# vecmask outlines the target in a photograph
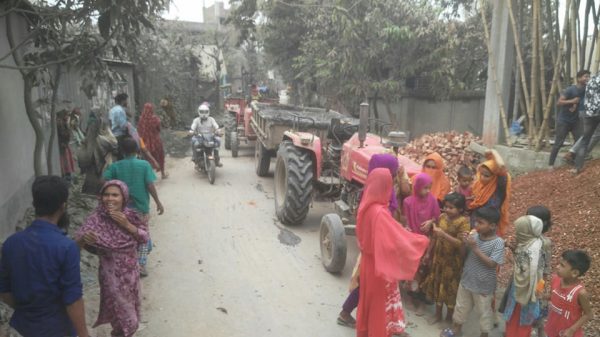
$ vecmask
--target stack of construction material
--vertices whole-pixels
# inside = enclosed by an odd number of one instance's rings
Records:
[[[470,133],[447,132],[443,133],[426,134],[414,140],[401,150],[401,154],[408,157],[422,165],[425,157],[434,152],[438,153],[444,158],[446,166],[445,170],[452,183],[453,189],[457,184],[457,171],[463,164],[475,169],[481,158],[480,155],[470,150],[469,147],[472,142],[479,142],[481,139]]]

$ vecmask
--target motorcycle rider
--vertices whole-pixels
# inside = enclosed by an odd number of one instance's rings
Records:
[[[192,140],[192,147],[193,149],[202,142],[202,134],[210,133],[214,135],[215,147],[214,151],[215,163],[217,167],[222,167],[222,163],[220,161],[219,151],[220,145],[220,138],[218,135],[219,126],[214,118],[210,116],[210,111],[207,104],[204,103],[199,106],[198,111],[199,117],[195,118],[191,126],[189,133],[193,135]],[[196,161],[196,151],[193,151],[193,160]]]

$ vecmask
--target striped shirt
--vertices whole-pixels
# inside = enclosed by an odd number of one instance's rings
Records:
[[[487,295],[492,294],[496,291],[497,273],[496,268],[491,268],[484,263],[473,251],[469,251],[464,266],[461,281],[461,285],[468,290],[475,293]],[[483,254],[489,257],[499,265],[503,264],[504,256],[504,241],[499,237],[489,240],[481,240],[477,232],[475,239],[477,245]]]

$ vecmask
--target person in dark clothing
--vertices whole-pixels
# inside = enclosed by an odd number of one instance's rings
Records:
[[[58,176],[40,176],[34,182],[32,188],[33,202],[36,218],[28,228],[9,237],[3,245],[0,266],[0,299],[15,310],[10,322],[11,326],[24,337],[61,337],[70,336],[89,337],[85,319],[82,284],[80,274],[80,249],[74,241],[66,237],[64,230],[68,227],[67,202],[69,192],[67,184]]]
[[[584,109],[584,99],[586,86],[590,78],[590,72],[587,70],[582,70],[577,73],[577,84],[569,86],[561,95],[557,103],[560,109],[556,123],[555,136],[555,141],[551,151],[549,162],[549,166],[554,166],[555,161],[559,151],[569,133],[571,133],[574,140],[578,140],[581,135],[581,127],[580,116]],[[565,158],[566,161],[572,160],[572,154],[570,151]]]

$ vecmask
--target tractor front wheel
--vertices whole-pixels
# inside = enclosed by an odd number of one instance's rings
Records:
[[[284,141],[280,144],[278,152],[274,178],[275,182],[275,206],[278,219],[285,225],[299,225],[304,221],[308,213],[312,197],[313,164],[310,154],[298,148],[291,141]]]
[[[339,273],[343,270],[346,263],[347,248],[344,225],[340,217],[336,214],[325,214],[321,220],[320,233],[320,243],[322,264],[329,273]]]

